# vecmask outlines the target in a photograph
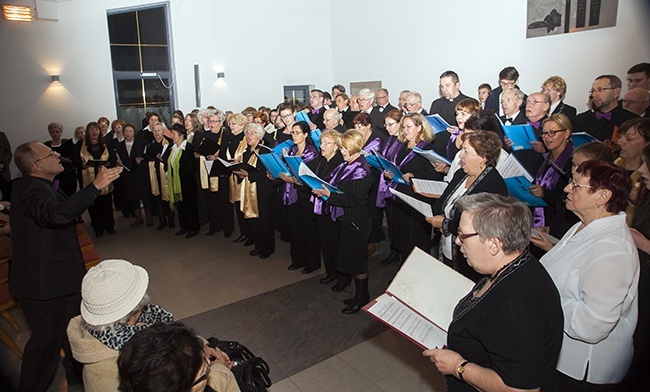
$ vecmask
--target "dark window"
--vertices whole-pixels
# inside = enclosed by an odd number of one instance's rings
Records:
[[[167,5],[163,4],[149,7],[111,12],[107,14],[116,100],[119,118],[135,124],[140,124],[148,111],[155,111],[160,113],[166,123],[170,118],[174,101],[172,71],[170,60]]]

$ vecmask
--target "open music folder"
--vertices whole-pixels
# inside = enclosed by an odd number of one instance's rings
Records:
[[[415,247],[398,272],[384,294],[372,301],[362,309],[424,349],[441,348],[446,344],[448,327],[452,320],[453,311],[459,300],[469,293],[474,286],[473,282],[420,249]]]

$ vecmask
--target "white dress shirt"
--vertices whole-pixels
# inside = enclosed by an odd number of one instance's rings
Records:
[[[558,288],[564,313],[564,337],[557,368],[561,372],[577,380],[584,380],[586,372],[586,382],[597,384],[618,383],[625,377],[633,356],[633,334],[637,323],[638,309],[637,287],[639,278],[639,261],[636,247],[626,223],[626,214],[622,212],[614,216],[597,219],[576,233],[581,221],[574,225],[554,247],[540,259]]]

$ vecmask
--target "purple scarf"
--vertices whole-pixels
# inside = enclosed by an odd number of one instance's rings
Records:
[[[377,197],[376,201],[376,205],[379,209],[385,207],[386,201],[388,199],[394,199],[394,195],[390,192],[390,188],[396,189],[398,183],[387,179],[382,174],[379,181]],[[400,163],[396,162],[398,152],[403,148],[406,148],[407,143],[394,143],[395,147],[391,147],[395,154],[392,157],[384,156],[401,168],[407,163],[415,157],[416,153],[412,150],[408,153]],[[422,150],[429,142],[425,141],[420,141],[416,146]]]
[[[289,183],[285,183],[284,186],[283,200],[283,204],[286,206],[296,203],[298,199],[298,195],[294,184]],[[311,145],[307,145],[304,150],[301,156],[302,160],[306,163],[311,161],[317,157],[318,153],[315,147]],[[295,145],[289,149],[288,155],[295,156],[295,155],[299,146]]]
[[[368,141],[364,146],[362,149],[363,151],[368,153],[372,153],[372,149],[378,152],[382,146],[382,140],[378,137],[373,138],[374,134],[371,134],[371,135]]]
[[[561,175],[555,167],[548,162],[551,160],[551,154],[550,152],[546,154],[544,164],[539,169],[536,175],[535,182],[547,191],[553,189],[556,185]],[[568,143],[556,161],[552,162],[559,168],[564,168],[565,166],[571,158],[573,150],[573,146],[571,142],[566,142]],[[545,218],[544,207],[535,207],[533,211],[533,227],[545,227]]]
[[[390,136],[384,144],[380,152],[382,156],[394,163],[396,163],[396,158],[398,153],[405,145],[404,143],[400,143],[396,136]],[[382,173],[379,178],[378,191],[376,201],[376,207],[380,208],[384,208],[386,203],[386,199],[395,197],[389,190],[392,181],[385,178]],[[396,187],[395,183],[392,187]]]
[[[336,186],[344,182],[348,182],[361,179],[371,174],[371,170],[364,156],[361,154],[356,160],[348,164],[342,165],[330,183],[335,186]],[[331,220],[336,221],[338,217],[344,215],[344,211],[343,207],[329,205]]]
[[[325,201],[319,197],[312,195],[309,200],[314,204],[314,210],[313,210],[316,215],[321,215],[324,213],[323,208],[325,205]],[[346,166],[346,162],[344,161],[336,167],[325,175],[322,179],[327,182],[331,182],[332,179],[337,175],[340,170]],[[316,172],[318,173],[320,166],[323,162],[321,161],[318,166]]]

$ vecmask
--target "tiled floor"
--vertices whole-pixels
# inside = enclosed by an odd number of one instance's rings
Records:
[[[233,237],[226,239],[220,234],[208,238],[202,234],[192,239],[175,237],[170,229],[160,232],[145,227],[127,228],[131,221],[116,214],[116,235],[94,239],[101,258],[124,258],[147,269],[150,276],[149,293],[153,302],[162,306],[203,336],[216,336],[224,340],[238,340],[270,363],[273,392],[364,391],[444,391],[444,379],[430,362],[422,356],[419,348],[365,314],[344,315],[339,311],[344,307],[341,300],[352,295],[352,286],[340,294],[317,282],[322,275],[318,273],[307,275],[285,269],[290,264],[288,244],[278,241],[275,255],[265,260],[247,255],[251,249],[232,243]],[[377,296],[384,290],[397,267],[377,265],[385,255],[386,243],[382,243],[370,261],[370,296]],[[20,362],[4,345],[0,345],[1,369],[16,383]],[[23,347],[29,334],[20,309],[12,311],[23,331],[15,334],[6,322],[0,320],[1,326]],[[50,391],[67,391],[63,373],[60,369]],[[73,386],[69,391],[80,391],[81,387]]]

